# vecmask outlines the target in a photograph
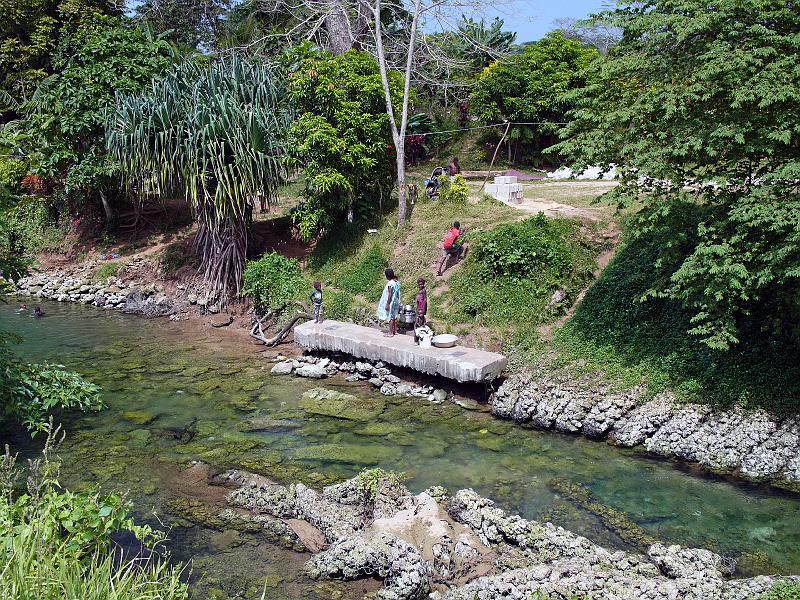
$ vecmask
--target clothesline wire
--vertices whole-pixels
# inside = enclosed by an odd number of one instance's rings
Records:
[[[509,125],[508,122],[499,123],[454,129],[412,134],[407,134],[403,137],[421,136],[424,137],[437,134],[457,132],[491,128]],[[510,125],[565,125],[568,123],[562,122],[512,122]]]

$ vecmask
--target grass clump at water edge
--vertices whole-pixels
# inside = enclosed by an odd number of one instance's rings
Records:
[[[58,481],[58,463],[52,456],[60,439],[56,430],[48,438],[40,458],[28,462],[27,489],[23,492],[17,486],[23,475],[7,445],[0,466],[0,531],[4,532],[0,552],[0,597],[7,600],[79,598],[86,600],[181,600],[188,598],[187,585],[181,581],[182,569],[169,563],[169,556],[157,548],[164,536],[146,526],[135,525],[130,517],[131,505],[121,497],[114,495],[103,496],[97,493],[74,493],[60,488]],[[140,542],[141,552],[131,557],[112,540],[119,536],[133,536]]]

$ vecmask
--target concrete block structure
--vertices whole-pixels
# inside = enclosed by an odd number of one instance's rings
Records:
[[[518,181],[516,176],[494,176],[494,183],[486,185],[485,192],[496,199],[509,204],[518,204],[522,202],[524,198],[523,186]]]
[[[505,356],[472,348],[457,346],[450,348],[422,348],[414,343],[413,336],[407,335],[384,337],[382,330],[336,321],[326,320],[320,324],[310,321],[294,327],[294,339],[298,345],[310,349],[345,353],[355,357],[411,369],[425,374],[436,375],[462,382],[489,382],[499,377],[506,367],[507,361]]]

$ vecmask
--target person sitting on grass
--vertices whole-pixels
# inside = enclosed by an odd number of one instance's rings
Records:
[[[397,332],[397,319],[400,308],[400,283],[393,270],[388,267],[385,271],[387,282],[378,305],[377,315],[380,321],[388,321],[389,325],[389,329],[384,335],[387,337],[393,337]]]
[[[315,281],[313,284],[314,290],[311,294],[310,297],[313,307],[313,315],[315,323],[322,323],[324,319],[323,314],[324,311],[323,306],[323,299],[322,286],[320,281]]]
[[[456,221],[446,234],[442,244],[443,251],[438,269],[437,276],[442,276],[446,263],[451,256],[455,256],[457,261],[463,258],[466,253],[465,243],[464,245],[465,232],[461,227],[460,223]]]

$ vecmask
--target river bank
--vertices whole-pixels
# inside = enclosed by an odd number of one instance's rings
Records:
[[[795,417],[781,418],[763,411],[716,411],[706,405],[680,404],[667,392],[647,401],[643,399],[643,389],[615,390],[595,374],[579,378],[564,372],[526,373],[512,372],[488,401],[493,415],[530,427],[602,439],[620,447],[639,447],[652,454],[693,464],[711,473],[772,485],[795,492],[800,491],[800,421]],[[209,327],[220,310],[215,298],[204,295],[199,289],[184,283],[170,286],[112,277],[101,283],[73,271],[57,270],[33,275],[16,281],[16,293],[22,297],[78,303],[145,316],[159,316],[187,323],[191,327]],[[349,381],[368,381],[386,396],[398,394],[441,402],[449,398],[464,408],[482,409],[474,399],[482,394],[454,394],[465,388],[443,380],[394,371],[385,365],[322,355],[302,357],[302,350],[291,344],[282,344],[279,350],[269,350],[264,355],[279,361],[272,369],[272,374],[319,378],[341,375]],[[254,342],[246,334],[250,316],[240,308],[236,325],[222,330],[229,342],[250,345]]]

